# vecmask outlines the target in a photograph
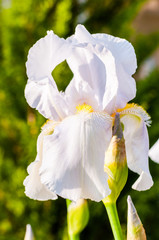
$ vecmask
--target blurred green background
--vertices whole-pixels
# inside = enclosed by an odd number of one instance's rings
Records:
[[[60,198],[55,201],[50,201],[42,202],[31,200],[25,196],[24,191],[23,181],[27,174],[26,169],[30,162],[34,161],[36,154],[36,141],[41,125],[46,121],[39,113],[28,106],[24,97],[24,90],[27,79],[25,65],[29,48],[40,38],[46,35],[46,31],[53,29],[56,34],[65,38],[73,34],[77,23],[82,23],[92,33],[99,33],[101,32],[128,39],[132,43],[135,49],[138,61],[138,70],[134,77],[137,81],[137,95],[133,102],[143,105],[152,118],[152,125],[149,129],[150,141],[151,147],[159,136],[159,69],[158,71],[159,61],[159,0],[153,0],[149,1],[141,0],[30,0],[0,0],[0,240],[16,240],[24,238],[25,228],[26,224],[30,223],[34,231],[35,239],[42,240],[42,239],[55,240],[67,239],[66,228],[66,204],[64,199]],[[150,168],[154,181],[154,185],[150,190],[143,192],[138,192],[131,189],[131,186],[138,176],[130,171],[128,181],[118,201],[119,214],[124,233],[126,230],[127,206],[126,202],[127,195],[130,194],[145,227],[148,239],[159,240],[159,166],[150,160]],[[81,234],[81,240],[88,239],[94,240],[101,239],[113,239],[107,216],[104,207],[101,203],[97,203],[89,201],[90,219],[88,226]],[[54,72],[55,79],[60,90],[64,90],[68,83],[71,76],[65,64],[61,64]]]

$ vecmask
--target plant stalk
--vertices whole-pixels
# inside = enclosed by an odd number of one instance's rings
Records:
[[[117,211],[116,204],[117,203],[113,203],[107,202],[105,203],[103,202],[105,206],[109,219],[112,230],[114,237],[115,240],[124,240],[121,227]]]
[[[80,240],[79,234],[75,234],[77,235],[71,235],[69,236],[69,240]]]

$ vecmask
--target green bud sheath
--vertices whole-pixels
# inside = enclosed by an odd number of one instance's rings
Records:
[[[83,199],[81,199],[76,202],[76,203],[69,200],[67,200],[67,214],[68,232],[69,236],[75,236],[79,234],[86,226],[88,222],[89,218],[89,213],[87,201]],[[71,237],[71,239],[75,239],[73,238]]]
[[[134,205],[132,201],[130,196],[129,195],[127,200],[128,204],[128,215],[127,232],[127,240],[146,240],[146,236],[144,228],[140,219],[138,215]]]
[[[128,170],[126,156],[125,146],[125,142],[120,121],[120,117],[118,113],[117,113],[115,117],[114,125],[113,130],[113,135],[109,146],[107,151],[105,155],[105,161],[104,170],[108,175],[109,176],[108,180],[108,184],[111,191],[111,194],[102,201],[105,203],[109,203],[116,202],[117,199],[119,195],[126,183],[128,175]]]
[[[124,240],[117,211],[116,206],[116,201],[119,195],[126,183],[128,175],[128,170],[126,156],[125,145],[125,141],[123,135],[122,127],[120,121],[120,117],[119,113],[116,113],[114,123],[112,134],[112,138],[109,146],[108,149],[105,154],[105,161],[104,170],[108,175],[108,184],[111,191],[111,194],[104,199],[102,200],[106,208],[108,215],[110,223],[114,237],[115,240]]]
[[[26,227],[26,231],[25,235],[24,240],[34,240],[34,237],[32,229],[30,224],[27,224]]]

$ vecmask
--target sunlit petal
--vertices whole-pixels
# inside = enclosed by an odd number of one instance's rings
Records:
[[[98,44],[102,45],[107,49],[111,51],[114,57],[118,59],[124,68],[124,70],[128,72],[131,75],[135,73],[137,66],[137,62],[135,52],[133,47],[131,43],[124,39],[107,34],[92,34],[92,35],[87,31],[85,27],[81,25],[77,25],[75,34],[72,38],[76,40],[75,42],[81,43],[85,43]]]
[[[67,111],[67,107],[63,96],[58,90],[55,82],[51,74],[56,65],[65,60],[69,54],[71,49],[69,45],[66,40],[62,39],[57,36],[51,31],[45,37],[36,42],[33,46],[29,51],[28,58],[26,65],[28,78],[29,79],[25,89],[25,95],[26,99],[30,106],[37,109],[44,117],[57,120],[65,117]]]
[[[47,189],[45,185],[41,183],[40,175],[39,174],[39,170],[41,166],[42,161],[42,157],[43,139],[46,132],[51,131],[51,124],[48,124],[48,127],[44,129],[42,133],[39,135],[38,139],[37,148],[37,152],[38,150],[37,156],[34,162],[33,162],[29,165],[27,170],[29,175],[26,178],[23,183],[25,187],[25,194],[30,198],[37,200],[42,200],[57,199],[57,195],[53,192],[52,192],[48,189]]]
[[[23,183],[25,187],[25,192],[26,196],[27,196],[32,199],[36,200],[40,200],[42,201],[52,199],[52,200],[57,199],[57,198],[56,194],[55,194],[46,188],[47,187],[43,184],[41,182],[39,174],[39,169],[41,165],[41,161],[40,163],[38,156],[35,161],[29,165],[28,170],[29,176],[27,176]]]
[[[36,108],[45,118],[52,119],[57,121],[65,117],[68,113],[68,106],[63,95],[55,88],[54,87],[51,81],[46,78],[42,80],[37,82],[29,80],[26,86],[25,91],[25,96],[27,101],[32,108]]]
[[[67,102],[69,106],[69,111],[72,111],[70,112],[75,113],[76,109],[76,105],[77,106],[80,104],[86,103],[91,106],[95,111],[98,110],[102,110],[102,106],[99,105],[98,97],[96,95],[94,91],[87,82],[82,80],[72,79],[72,80],[68,86],[65,91],[65,95]]]
[[[103,107],[107,112],[111,114],[119,108],[124,108],[128,101],[129,101],[135,97],[136,93],[136,86],[135,81],[124,69],[122,65],[112,54],[109,50],[103,49],[103,54],[101,55],[101,59],[102,59],[105,65],[106,69],[106,82],[105,93],[103,99]]]
[[[94,38],[92,36],[83,25],[79,24],[78,24],[75,30],[75,34],[69,38],[72,40],[74,40],[75,43],[93,43],[91,44],[95,43]]]
[[[67,60],[68,63],[71,69],[74,74],[75,81],[84,81],[88,83],[89,85],[94,91],[98,99],[98,101],[102,103],[102,101],[104,93],[106,80],[106,73],[104,64],[97,55],[95,47],[94,47],[90,45],[85,45],[81,46],[77,46],[72,49],[72,53],[68,59]]]
[[[155,162],[159,163],[159,138],[156,143],[153,145],[149,151],[149,157]]]
[[[110,192],[107,181],[108,177],[104,170],[104,155],[111,138],[111,119],[107,114],[97,113],[87,113],[81,112],[81,113],[65,119],[56,127],[53,134],[45,137],[44,141],[43,160],[40,170],[41,180],[50,190],[61,196],[75,201],[81,198],[90,199],[97,201],[99,201],[109,194]]]
[[[121,120],[121,121],[124,125],[124,135],[126,147],[126,151],[128,167],[133,171],[139,174],[140,176],[135,183],[134,182],[133,188],[140,191],[141,190],[145,190],[150,188],[153,184],[152,178],[149,171],[148,155],[149,145],[148,133],[147,130],[146,123],[148,120],[148,124],[150,118],[146,112],[142,108],[135,105],[133,106],[135,107],[131,107],[124,110],[120,112]]]
[[[107,111],[111,113],[112,111],[125,106],[127,102],[131,100],[135,97],[136,93],[136,85],[135,80],[130,76],[135,73],[137,66],[136,55],[133,46],[127,40],[116,37],[106,34],[92,34],[98,44],[102,44],[108,50],[109,50],[108,54],[103,54],[102,57],[104,63],[105,63],[107,74],[106,73],[107,79],[106,88],[103,103]]]
[[[83,79],[88,82],[92,89],[94,89],[97,95],[100,103],[102,100],[103,107],[108,113],[112,114],[116,109],[121,108],[125,106],[127,102],[134,98],[136,94],[136,87],[135,80],[131,76],[135,71],[137,66],[136,62],[136,58],[134,50],[132,46],[128,41],[105,34],[95,34],[91,35],[82,25],[77,25],[75,34],[67,40],[74,42],[75,46],[73,53],[68,60],[68,62],[76,78],[77,77]],[[79,46],[76,44],[81,44]]]
[[[51,31],[49,31],[47,35],[43,38],[42,38],[34,44],[32,48],[29,50],[28,59],[26,63],[27,73],[29,79],[35,81],[41,80],[47,78],[49,78],[52,82],[53,85],[56,89],[56,85],[52,78],[51,74],[53,70],[60,62],[64,61],[69,53],[70,50],[69,45],[64,39],[60,38]]]
[[[96,39],[96,41],[98,40],[100,44],[103,44],[107,49],[111,51],[113,55],[121,64],[126,72],[131,75],[135,73],[137,66],[137,62],[135,52],[133,47],[131,44],[131,43],[124,39],[116,37],[106,34],[95,34],[91,35]]]

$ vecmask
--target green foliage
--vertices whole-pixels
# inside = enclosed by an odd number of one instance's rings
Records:
[[[26,169],[30,162],[34,161],[36,154],[36,142],[41,126],[46,120],[36,111],[29,108],[24,97],[24,90],[27,79],[25,65],[27,58],[28,50],[37,40],[45,35],[47,30],[53,30],[61,37],[66,37],[73,34],[75,26],[79,22],[84,24],[91,33],[104,32],[126,38],[131,41],[135,48],[139,65],[158,47],[159,39],[159,31],[148,35],[138,34],[133,27],[133,21],[139,11],[146,0],[117,0],[119,1],[89,0],[82,1],[74,0],[29,0],[25,1],[17,0],[2,0],[0,4],[0,65],[1,67],[0,74],[0,179],[1,184],[0,191],[0,240],[12,240],[23,239],[27,222],[31,224],[35,235],[35,239],[41,240],[47,238],[47,240],[56,239],[66,239],[65,235],[66,229],[66,211],[65,200],[60,198],[55,201],[51,201],[41,202],[32,200],[26,197],[24,193],[23,181],[27,174]],[[149,239],[159,239],[158,226],[159,219],[156,213],[159,211],[159,177],[158,179],[159,166],[153,163],[150,163],[151,172],[155,181],[154,187],[150,190],[143,193],[131,190],[131,185],[137,176],[133,173],[129,173],[128,182],[121,195],[118,202],[119,206],[119,214],[124,230],[126,226],[126,196],[130,193],[146,230]],[[143,105],[152,117],[152,127],[149,129],[151,146],[156,141],[159,136],[159,113],[158,109],[159,101],[159,71],[155,69],[147,78],[137,82],[138,91],[135,102]],[[103,239],[103,236],[108,239],[112,239],[112,235],[104,207],[101,203],[95,203],[89,201],[90,219],[88,226],[81,235],[81,239]],[[72,77],[72,74],[65,61],[52,72],[60,90],[64,90]]]

